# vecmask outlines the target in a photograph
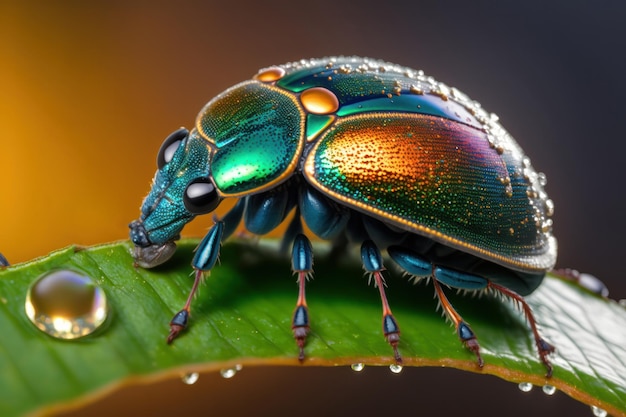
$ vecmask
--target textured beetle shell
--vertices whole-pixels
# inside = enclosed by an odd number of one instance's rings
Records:
[[[551,232],[553,206],[543,189],[542,176],[535,171],[519,146],[499,123],[496,116],[485,112],[480,105],[457,90],[426,76],[421,72],[375,60],[339,57],[297,62],[262,70],[255,79],[231,88],[207,104],[197,118],[196,129],[213,147],[212,174],[221,193],[226,196],[240,196],[269,189],[299,172],[313,186],[341,204],[403,229],[507,267],[525,272],[541,272],[553,267],[556,260],[556,241]],[[338,105],[326,114],[311,114],[303,104],[302,93],[313,88],[320,88],[338,101]],[[264,140],[256,128],[283,132],[282,136],[270,134],[271,141]],[[248,169],[261,169],[264,179],[245,177]],[[231,123],[235,119],[246,123]],[[256,139],[249,140],[252,131]],[[219,161],[228,161],[227,167]]]

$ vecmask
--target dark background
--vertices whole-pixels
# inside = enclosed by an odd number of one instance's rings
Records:
[[[204,103],[229,86],[252,76],[259,68],[304,58],[343,54],[375,57],[418,69],[468,94],[495,114],[531,157],[534,167],[548,176],[547,191],[556,204],[554,231],[559,240],[559,265],[593,273],[608,284],[613,298],[626,298],[626,287],[621,268],[626,227],[623,177],[625,152],[626,4],[616,1],[589,2],[581,1],[466,2],[462,1],[259,2],[234,0],[217,2],[57,2],[0,3],[0,249],[11,262],[22,262],[71,243],[92,244],[127,237],[126,223],[135,217],[155,168],[154,157],[163,138],[180,125],[190,126]],[[358,376],[348,369],[246,369],[230,381],[206,374],[191,388],[178,382],[131,388],[79,413],[142,413],[170,415],[184,411],[190,415],[229,414],[283,415],[403,414],[530,415],[590,415],[589,409],[560,394],[550,398],[537,391],[524,395],[512,384],[450,370],[405,369],[401,376],[392,375],[385,369],[368,369]],[[187,235],[199,236],[211,222],[207,217],[185,231]]]

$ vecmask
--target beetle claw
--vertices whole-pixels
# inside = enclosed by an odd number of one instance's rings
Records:
[[[306,338],[309,332],[309,326],[296,326],[298,327],[293,327],[294,337],[296,341],[297,345],[299,349],[298,359],[300,363],[303,363],[305,359],[304,347],[306,343]]]
[[[474,337],[468,340],[464,340],[463,343],[467,349],[474,353],[476,357],[478,367],[482,369],[484,365],[484,361],[480,353],[480,346],[476,338],[477,337]]]
[[[397,365],[402,365],[403,361],[398,349],[399,336],[398,332],[393,334],[387,335],[386,339],[391,346],[393,350],[394,354],[394,359]]]
[[[552,376],[553,370],[552,364],[550,362],[547,357],[550,354],[555,352],[555,347],[549,343],[542,338],[538,338],[537,343],[538,351],[542,362],[546,368],[546,378],[550,378]]]
[[[183,309],[176,314],[172,319],[170,323],[170,332],[167,338],[167,344],[171,344],[176,337],[186,328],[189,317],[189,312],[187,309]]]
[[[184,327],[176,325],[170,325],[170,332],[167,338],[167,344],[171,344],[175,338],[177,338],[180,332],[184,330]]]

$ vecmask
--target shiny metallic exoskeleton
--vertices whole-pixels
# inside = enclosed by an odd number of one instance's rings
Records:
[[[303,232],[302,219],[315,236],[341,244],[360,243],[363,265],[380,291],[383,308],[383,333],[393,347],[396,362],[402,362],[398,347],[400,331],[384,293],[382,248],[402,270],[417,278],[432,278],[435,292],[463,343],[476,355],[479,366],[483,363],[475,334],[446,298],[442,285],[464,290],[497,292],[518,302],[533,332],[539,354],[550,375],[553,370],[546,356],[555,349],[540,337],[533,314],[522,297],[532,292],[556,262],[557,246],[552,231],[553,204],[544,190],[545,176],[535,171],[526,155],[495,117],[461,92],[417,71],[385,62],[353,57],[338,57],[302,61],[271,67],[215,97],[201,110],[191,131],[182,128],[171,134],[162,145],[157,158],[158,169],[152,187],[141,208],[141,217],[130,224],[135,260],[139,266],[152,267],[170,259],[183,226],[197,215],[213,212],[224,198],[238,199],[233,209],[217,221],[200,244],[192,263],[197,278],[187,303],[171,322],[170,342],[187,326],[191,300],[203,272],[211,270],[218,258],[220,243],[242,223],[250,233],[261,235],[290,220],[283,243],[292,247],[292,269],[299,274],[300,291],[293,320],[294,334],[300,349],[299,360],[304,360],[304,344],[310,327],[304,289],[307,276],[312,275],[313,253],[309,239]]]

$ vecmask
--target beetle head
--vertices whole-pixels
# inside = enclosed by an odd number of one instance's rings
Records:
[[[210,150],[208,144],[194,130],[190,133],[187,129],[182,128],[167,136],[160,149],[157,158],[158,169],[153,180],[151,191],[143,201],[140,219],[130,223],[130,237],[135,246],[133,253],[136,263],[143,267],[154,267],[168,260],[175,251],[174,241],[179,238],[182,228],[197,215],[211,212],[218,206],[222,199],[219,195],[209,175]]]

